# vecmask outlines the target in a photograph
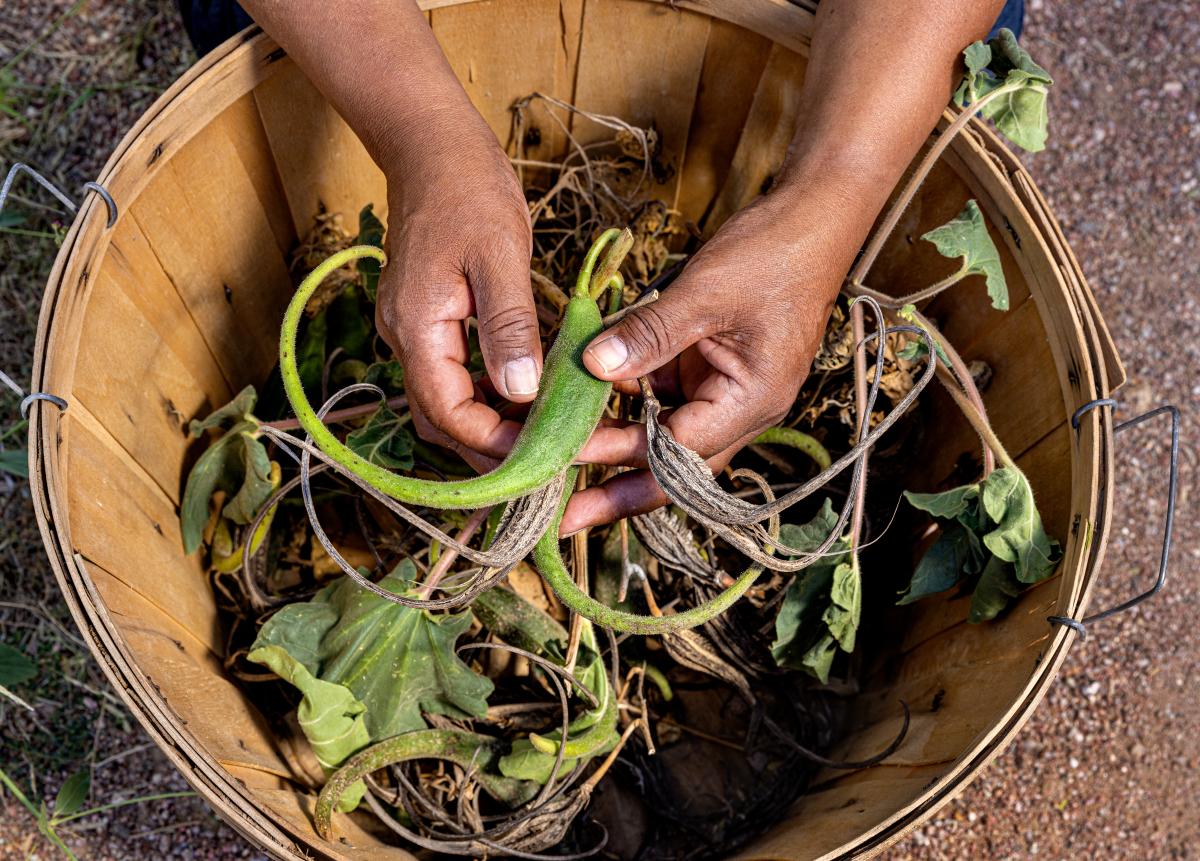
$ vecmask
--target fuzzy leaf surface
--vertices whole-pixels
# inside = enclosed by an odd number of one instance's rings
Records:
[[[217,490],[225,491],[229,499],[223,510],[224,516],[239,524],[249,524],[273,491],[271,463],[263,444],[252,435],[259,429],[256,421],[242,421],[235,425],[223,436],[213,442],[197,461],[188,476],[180,511],[181,529],[185,552],[192,553],[199,547],[209,518],[209,500]]]
[[[373,211],[373,204],[367,204],[359,213],[359,231],[355,244],[375,246],[382,249],[385,227]],[[368,300],[375,303],[381,271],[381,264],[373,258],[362,258],[357,263],[357,270],[361,277],[363,290]]]
[[[1009,294],[998,251],[989,233],[982,213],[975,200],[969,200],[961,213],[949,222],[924,234],[921,238],[934,244],[940,254],[951,259],[962,259],[962,269],[969,274],[979,274],[985,277],[989,297],[994,308],[1006,311],[1009,307]]]
[[[257,400],[256,389],[252,386],[246,386],[228,403],[213,412],[203,420],[194,420],[189,423],[189,429],[192,436],[198,438],[208,429],[224,427],[231,427],[236,424],[252,420],[252,413]]]
[[[413,437],[406,427],[406,422],[385,404],[381,404],[379,408],[369,417],[365,425],[347,435],[346,444],[350,449],[370,462],[390,469],[407,470],[413,467]]]
[[[1040,151],[1046,144],[1048,121],[1047,96],[1053,79],[1019,44],[1011,30],[1003,29],[985,45],[976,42],[963,52],[968,71],[953,98],[960,107],[976,102],[1000,86],[1011,86],[1013,90],[986,104],[981,111],[982,115],[992,120],[1000,132],[1015,144],[1030,152]]]
[[[1061,547],[1046,534],[1027,478],[1018,469],[1002,468],[993,472],[983,486],[983,506],[995,528],[983,536],[983,542],[996,557],[1015,565],[1015,576],[1020,582],[1028,584],[1039,582],[1052,574],[1061,556]]]
[[[490,680],[476,673],[455,655],[455,643],[471,624],[471,612],[435,616],[423,610],[395,604],[361,588],[345,576],[324,589],[309,602],[289,605],[272,617],[260,631],[254,647],[286,643],[290,654],[321,680],[346,687],[366,707],[365,722],[372,742],[406,731],[425,727],[422,711],[459,718],[484,716],[493,686]],[[378,584],[394,594],[410,594],[416,571],[411,560],[406,560]]]

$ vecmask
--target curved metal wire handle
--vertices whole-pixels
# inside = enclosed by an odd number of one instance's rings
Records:
[[[2,210],[17,176],[22,173],[28,174],[40,185],[49,192],[74,215],[78,210],[78,205],[49,180],[25,163],[17,162],[12,165],[0,187],[0,210]],[[92,191],[98,194],[104,201],[108,211],[107,228],[113,228],[119,214],[117,205],[108,190],[96,182],[86,182],[82,188],[83,192]]]
[[[28,175],[42,187],[49,192],[72,214],[78,213],[78,205],[56,186],[37,171],[25,163],[17,162],[12,165],[0,186],[0,212],[4,208],[14,183],[18,176],[23,173]],[[19,409],[23,419],[27,418],[29,411],[34,404],[42,401],[54,404],[61,411],[65,411],[69,403],[63,398],[53,394],[44,392],[34,392],[27,395],[23,389],[4,372],[0,370],[0,383],[12,390],[21,400]],[[111,229],[115,224],[119,214],[117,204],[107,189],[95,182],[88,182],[83,185],[83,192],[92,191],[99,195],[106,205],[108,215],[105,229]]]
[[[1127,610],[1146,600],[1159,592],[1166,582],[1173,532],[1177,485],[1180,410],[1173,405],[1164,405],[1115,425],[1114,434],[1146,422],[1161,415],[1170,415],[1171,421],[1169,469],[1166,511],[1158,574],[1154,585],[1146,591],[1127,600],[1114,607],[1095,613],[1080,620],[1058,615],[1048,617],[1048,622],[1071,628],[1086,638],[1086,626]],[[1116,402],[1110,398],[1101,398],[1082,405],[1073,415],[1071,421],[1072,427],[1078,430],[1081,417],[1089,411],[1101,406],[1107,406],[1115,410]]]

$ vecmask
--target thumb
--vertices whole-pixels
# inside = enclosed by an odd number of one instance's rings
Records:
[[[663,366],[690,346],[715,332],[715,321],[689,291],[680,290],[677,284],[656,301],[633,311],[593,340],[583,353],[584,364],[593,375],[606,380],[625,380],[644,375]]]
[[[488,375],[499,394],[513,402],[529,402],[536,396],[542,368],[542,355],[538,324],[529,276],[529,258],[514,247],[508,253],[487,255],[468,275],[475,304],[480,336],[480,345]]]

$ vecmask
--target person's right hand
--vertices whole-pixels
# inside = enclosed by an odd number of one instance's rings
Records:
[[[494,134],[469,104],[438,112],[416,141],[411,134],[381,161],[390,186],[386,248],[389,261],[381,276],[376,313],[378,330],[402,364],[415,430],[425,440],[454,449],[480,467],[484,462],[477,455],[502,459],[514,441],[521,425],[504,419],[484,401],[466,367],[469,356],[465,320],[476,316],[488,381],[500,396],[514,402],[528,402],[536,397],[543,361],[529,272],[532,238],[527,206],[518,180]]]

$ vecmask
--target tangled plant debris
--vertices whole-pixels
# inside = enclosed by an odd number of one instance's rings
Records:
[[[411,434],[403,371],[372,331],[385,228],[367,204],[355,238],[324,212],[294,259],[306,275],[284,315],[279,367],[257,396],[253,387],[191,428],[210,441],[189,476],[181,513],[186,550],[206,548],[229,625],[228,671],[248,685],[263,711],[280,719],[292,709],[322,774],[314,822],[320,835],[334,840],[340,813],[368,810],[410,845],[450,854],[566,858],[596,854],[619,831],[620,855],[675,858],[724,855],[774,822],[820,767],[862,768],[882,760],[903,744],[908,707],[892,744],[868,760],[842,763],[828,754],[843,730],[844,699],[823,686],[835,679],[851,690],[868,585],[864,578],[870,458],[893,429],[916,421],[920,396],[936,377],[981,437],[983,469],[977,482],[935,493],[904,492],[911,506],[934,517],[940,531],[896,600],[903,605],[956,587],[972,592],[970,621],[993,620],[1022,588],[1052,575],[1061,551],[1043,529],[1028,481],[992,432],[972,370],[921,309],[928,300],[973,275],[982,277],[994,309],[1009,308],[1004,273],[978,204],[922,237],[959,266],[946,277],[898,298],[864,283],[888,235],[950,139],[979,111],[1014,142],[1033,150],[1045,142],[1047,76],[1007,33],[965,51],[968,73],[954,99],[965,107],[936,140],[889,210],[848,278],[809,380],[782,424],[766,431],[719,477],[658,422],[662,406],[646,378],[639,398],[617,393],[583,369],[579,352],[624,306],[653,300],[695,245],[675,211],[649,196],[656,171],[657,136],[611,117],[585,115],[614,132],[606,144],[578,145],[562,115],[576,108],[539,94],[515,106],[516,140],[523,141],[531,102],[540,99],[571,145],[560,164],[513,158],[528,192],[535,242],[531,279],[549,346],[541,388],[509,457],[485,475]],[[557,527],[570,494],[613,475],[612,468],[574,465],[597,422],[639,417],[647,429],[649,466],[673,506],[572,537],[565,556]],[[483,372],[473,333],[471,371]]]

